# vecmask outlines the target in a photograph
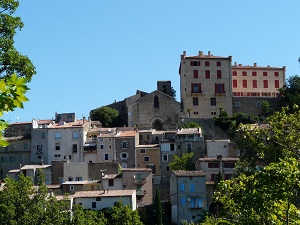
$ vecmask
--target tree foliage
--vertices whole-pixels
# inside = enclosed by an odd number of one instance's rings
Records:
[[[289,110],[293,112],[294,110],[293,106],[296,104],[296,105],[300,105],[300,77],[297,75],[293,75],[295,76],[290,76],[287,80],[287,81],[283,86],[283,87],[279,89],[280,94],[281,94],[279,98],[279,103],[280,107],[289,107]]]
[[[20,17],[13,16],[19,6],[19,2],[14,0],[0,0],[0,28],[1,26],[0,33],[0,75],[2,78],[9,77],[13,74],[15,74],[19,77],[23,77],[28,82],[30,82],[33,75],[36,73],[35,68],[31,62],[28,57],[21,54],[15,49],[14,44],[14,37],[16,33],[16,30],[21,30],[24,25]]]
[[[110,107],[106,106],[103,106],[96,109],[90,111],[90,116],[91,120],[96,121],[100,121],[104,127],[111,127],[115,126],[117,120],[119,115],[118,111]]]
[[[157,187],[156,186],[155,201],[155,209],[157,222],[155,223],[158,225],[163,225],[162,214],[163,216],[162,210],[161,199],[159,191]]]
[[[181,125],[180,128],[202,128],[200,124],[196,122],[192,121],[191,122],[187,122],[187,123]]]
[[[116,205],[111,208],[107,209],[104,211],[106,218],[109,218],[107,224],[122,225],[143,225],[143,223],[141,222],[139,214],[137,210],[133,210],[127,205],[123,205],[121,201],[118,201]]]
[[[255,125],[240,125],[235,136],[235,141],[240,152],[240,157],[244,167],[255,169],[256,165],[263,166],[267,165],[273,162],[278,162],[282,159],[287,158],[293,158],[300,159],[300,112],[299,110],[289,115],[289,108],[283,108],[281,112],[276,112],[267,119],[267,124]]]
[[[194,152],[191,152],[184,154],[180,157],[176,155],[174,155],[174,157],[173,161],[169,165],[172,170],[183,170],[192,171],[196,170],[195,164],[192,160],[194,155]]]
[[[229,180],[221,181],[217,191],[214,196],[214,200],[221,202],[223,206],[221,214],[221,218],[226,218],[234,224],[299,224],[300,218],[300,211],[295,204],[299,189],[300,173],[298,160],[290,158],[292,159],[281,160],[279,163],[272,163],[261,171],[259,171],[249,176],[242,174],[236,178]]]

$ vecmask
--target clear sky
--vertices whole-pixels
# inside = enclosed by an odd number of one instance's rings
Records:
[[[24,104],[24,109],[18,109],[2,117],[12,123],[17,121],[22,122],[29,121],[33,118],[38,119],[52,119],[56,113],[75,112],[78,119],[89,115],[90,110],[118,101],[135,94],[136,90],[150,92],[155,91],[157,80],[170,80],[176,92],[178,102],[180,98],[178,69],[182,52],[187,50],[187,55],[197,55],[199,51],[203,51],[206,55],[208,51],[217,56],[232,56],[234,62],[252,66],[255,61],[260,66],[287,67],[286,77],[300,73],[298,58],[300,54],[300,21],[299,16],[300,0],[152,0],[20,0],[20,5],[16,14],[21,17],[25,26],[22,30],[17,32],[15,45],[18,51],[28,56],[36,67],[37,72],[29,85],[30,90],[27,95],[30,101]]]

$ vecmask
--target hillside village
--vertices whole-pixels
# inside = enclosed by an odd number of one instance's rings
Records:
[[[35,182],[38,168],[43,171],[48,188],[57,196],[68,194],[73,204],[81,204],[84,209],[100,210],[104,208],[114,206],[120,198],[124,204],[128,204],[134,209],[142,209],[153,204],[154,193],[157,187],[160,192],[162,201],[171,203],[172,222],[179,225],[184,218],[189,222],[200,220],[203,210],[210,211],[214,209],[213,196],[216,178],[220,172],[226,180],[234,176],[234,168],[239,159],[239,151],[226,132],[215,124],[214,117],[218,117],[223,110],[230,116],[239,112],[261,117],[261,103],[268,100],[272,108],[276,108],[279,94],[278,89],[285,84],[285,67],[260,66],[255,63],[251,65],[244,65],[233,62],[233,56],[215,56],[209,52],[205,54],[199,50],[198,55],[188,56],[185,51],[180,57],[179,68],[180,90],[180,103],[175,99],[171,81],[157,81],[157,89],[150,93],[139,90],[133,95],[108,105],[118,111],[125,125],[121,127],[104,127],[100,121],[93,121],[89,118],[79,118],[74,112],[66,113],[55,113],[53,119],[34,119],[28,122],[17,122],[10,125],[5,132],[6,139],[10,142],[9,147],[0,147],[0,181],[8,176],[17,180],[19,173],[31,178]],[[180,157],[189,152],[194,152],[193,161],[196,167],[196,171],[171,170],[170,165],[175,155]],[[181,128],[187,122],[196,122],[202,126],[198,128]]]

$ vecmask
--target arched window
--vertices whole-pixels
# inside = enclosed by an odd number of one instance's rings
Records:
[[[158,108],[159,106],[159,100],[158,96],[155,96],[154,99],[154,108]]]

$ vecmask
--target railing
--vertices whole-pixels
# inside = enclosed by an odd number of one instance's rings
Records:
[[[136,178],[134,179],[134,183],[140,185],[141,184],[145,184],[146,183],[146,179]]]

